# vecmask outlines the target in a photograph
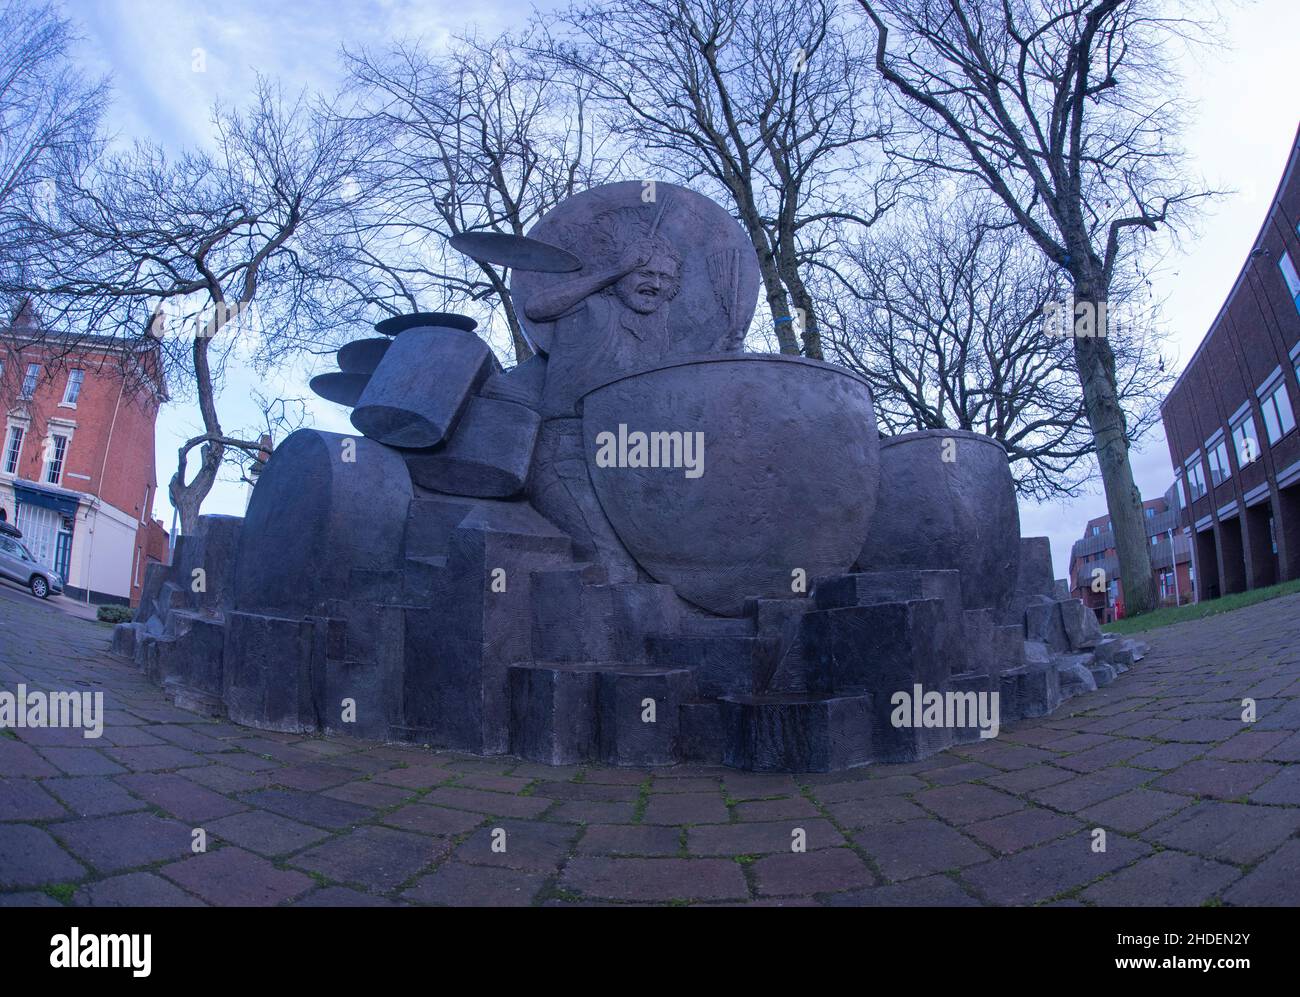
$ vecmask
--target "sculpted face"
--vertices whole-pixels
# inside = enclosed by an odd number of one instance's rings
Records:
[[[615,293],[623,304],[639,314],[651,314],[672,297],[677,288],[680,263],[665,253],[656,253],[641,267],[628,273],[614,284]]]

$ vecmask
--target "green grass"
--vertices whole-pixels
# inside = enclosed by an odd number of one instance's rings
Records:
[[[1162,608],[1140,616],[1125,619],[1106,625],[1102,628],[1105,632],[1119,634],[1131,634],[1190,620],[1198,619],[1243,608],[1257,603],[1300,592],[1300,578],[1277,585],[1252,590],[1198,603],[1177,607]]]

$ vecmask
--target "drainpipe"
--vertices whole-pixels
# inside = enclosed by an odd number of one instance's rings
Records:
[[[1170,528],[1168,532],[1171,548],[1171,566],[1174,578],[1175,596],[1176,599],[1175,604],[1176,608],[1181,602],[1180,597],[1175,545],[1173,528]]]

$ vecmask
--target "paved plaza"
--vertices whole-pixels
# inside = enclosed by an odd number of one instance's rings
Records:
[[[6,592],[0,598],[0,689],[103,691],[107,711],[101,739],[86,739],[78,729],[0,730],[0,905],[568,905],[596,903],[814,905],[1296,905],[1300,897],[1300,594],[1146,634],[1152,653],[1109,687],[1069,701],[1054,716],[1007,726],[997,739],[960,747],[920,762],[821,775],[764,775],[702,766],[650,771],[588,767],[555,768],[499,757],[250,730],[178,710],[128,662],[108,653],[110,628]],[[1254,700],[1257,720],[1243,722],[1243,700]]]

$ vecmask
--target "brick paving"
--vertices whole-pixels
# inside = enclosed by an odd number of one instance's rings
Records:
[[[1147,634],[1153,653],[1109,687],[1071,701],[1054,716],[1007,726],[997,740],[969,744],[920,762],[827,774],[787,776],[698,767],[643,771],[588,767],[553,768],[509,758],[249,730],[175,709],[132,665],[107,653],[109,628],[32,603],[0,598],[0,689],[103,690],[107,715],[102,739],[84,739],[78,730],[0,730],[0,905],[579,905],[583,904],[926,905],[1068,904],[1099,905],[1300,905],[1300,595]],[[1245,698],[1256,700],[1256,722],[1241,720]],[[191,849],[198,828],[207,836],[206,853]],[[1093,851],[1096,828],[1105,830],[1105,851]]]

